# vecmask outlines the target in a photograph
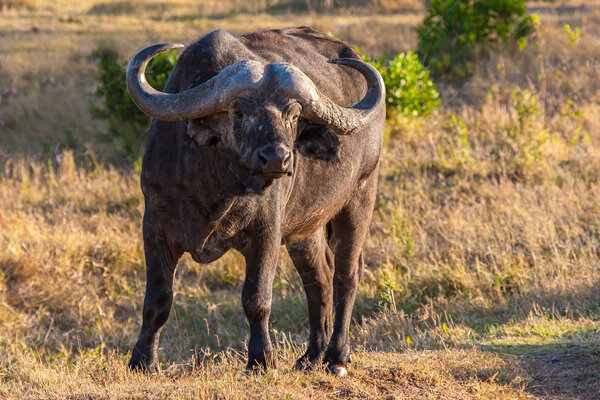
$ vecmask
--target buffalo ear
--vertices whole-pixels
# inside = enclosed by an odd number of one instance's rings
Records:
[[[329,161],[339,161],[340,142],[336,134],[326,126],[314,124],[307,122],[301,130],[297,138],[296,146],[299,151],[304,157]]]
[[[191,139],[199,145],[204,146],[213,146],[219,143],[220,139],[219,135],[208,125],[201,120],[189,120],[188,123],[186,133]]]

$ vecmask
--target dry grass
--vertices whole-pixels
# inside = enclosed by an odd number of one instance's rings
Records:
[[[522,369],[514,360],[505,360],[494,354],[471,349],[455,351],[409,351],[405,353],[355,353],[354,372],[346,379],[338,380],[320,370],[309,375],[290,371],[273,375],[248,377],[242,372],[244,364],[238,355],[230,353],[211,354],[215,358],[203,362],[172,365],[160,374],[151,376],[129,373],[125,367],[126,359],[120,355],[93,350],[69,359],[54,360],[51,367],[34,355],[22,350],[8,356],[11,362],[10,371],[4,374],[0,394],[9,398],[16,393],[22,394],[22,399],[53,398],[112,398],[117,399],[212,398],[252,399],[275,398],[279,399],[300,398],[324,399],[341,397],[353,399],[403,398],[418,399],[440,398],[449,399],[509,399],[532,398],[523,392],[524,380],[520,376]],[[281,351],[286,368],[290,368],[296,353],[292,350]]]
[[[377,206],[366,254],[368,268],[360,288],[352,330],[356,350],[348,379],[336,380],[321,371],[305,375],[290,371],[307,338],[307,316],[300,282],[286,256],[275,282],[272,329],[281,360],[277,376],[247,377],[242,373],[247,327],[239,300],[244,271],[241,255],[233,253],[208,266],[200,266],[187,257],[180,262],[175,283],[175,304],[161,341],[164,372],[151,376],[127,373],[125,364],[139,328],[144,281],[144,264],[140,229],[143,204],[137,173],[128,167],[115,168],[106,163],[115,149],[95,138],[101,122],[90,119],[87,103],[92,99],[94,70],[88,55],[99,41],[116,40],[126,56],[150,42],[181,40],[188,43],[207,30],[222,27],[238,32],[305,23],[333,33],[375,55],[414,47],[414,27],[422,16],[412,13],[381,15],[365,10],[317,15],[294,10],[292,3],[273,1],[252,3],[252,10],[242,2],[143,1],[37,2],[33,8],[5,8],[0,15],[5,34],[0,35],[0,157],[4,165],[0,178],[0,398],[451,398],[526,398],[599,398],[600,360],[600,206],[600,108],[600,14],[596,8],[541,13],[543,34],[523,53],[494,55],[465,85],[441,87],[445,108],[430,118],[390,119]],[[581,27],[580,39],[573,46],[561,26],[565,23]]]

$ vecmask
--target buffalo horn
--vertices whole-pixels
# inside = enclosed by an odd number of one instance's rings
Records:
[[[147,81],[145,77],[145,70],[149,61],[159,53],[172,49],[184,47],[182,44],[168,43],[154,45],[143,49],[133,57],[128,66],[126,77],[127,89],[133,101],[143,112],[156,119],[171,122],[189,120],[204,117],[227,108],[232,99],[236,97],[239,92],[253,87],[262,78],[263,68],[262,64],[254,61],[240,61],[225,68],[217,75],[200,85],[178,93],[164,93],[153,88]]]
[[[380,74],[373,66],[360,60],[347,58],[341,58],[337,59],[331,59],[327,62],[338,64],[345,65],[354,69],[361,73],[367,81],[367,91],[364,97],[357,103],[350,107],[342,107],[332,101],[327,97],[323,95],[315,88],[317,94],[317,98],[305,99],[303,106],[303,116],[310,121],[328,126],[334,129],[338,134],[350,134],[369,124],[376,116],[380,110],[380,106],[385,100],[385,88],[383,80]]]
[[[266,73],[277,81],[279,77],[287,77],[292,79],[281,79],[282,89],[290,91],[290,95],[298,98],[303,107],[302,115],[312,122],[328,126],[341,134],[350,134],[369,124],[374,118],[385,98],[385,87],[380,74],[374,67],[360,60],[347,58],[331,59],[327,62],[348,66],[360,72],[367,81],[367,92],[359,102],[350,107],[339,106],[318,90],[310,79],[297,68],[289,64],[272,63],[266,66],[256,61],[243,60],[229,66],[212,78],[196,87],[174,94],[161,92],[150,86],[145,77],[145,70],[149,61],[158,54],[167,50],[184,46],[180,44],[169,43],[154,45],[144,49],[134,56],[128,66],[126,79],[128,91],[135,104],[144,112],[154,118],[165,121],[182,121],[204,117],[228,108],[230,103],[240,92],[250,89],[256,89],[262,84],[261,80]]]

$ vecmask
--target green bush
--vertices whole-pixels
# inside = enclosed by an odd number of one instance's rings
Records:
[[[431,0],[426,17],[421,25],[417,28],[418,40],[418,55],[422,62],[430,67],[435,75],[451,78],[465,78],[473,72],[475,63],[485,56],[487,52],[501,45],[513,45],[516,49],[516,43],[522,48],[527,44],[527,38],[534,30],[537,23],[537,16],[527,14],[527,10],[524,0]]]
[[[417,56],[412,50],[406,53],[401,53],[392,59],[386,60],[370,61],[367,57],[363,57],[378,69],[382,76],[386,87],[386,100],[388,111],[399,113],[405,116],[416,116],[429,114],[441,105],[438,92],[435,85],[431,80],[429,76],[429,71],[422,65]]]
[[[107,120],[107,131],[99,133],[104,141],[117,141],[121,156],[131,159],[136,159],[141,153],[150,118],[138,109],[131,99],[127,91],[125,82],[127,61],[118,54],[111,46],[101,45],[92,52],[92,56],[98,63],[98,83],[95,94],[103,100],[99,106],[91,102],[91,112],[94,117]],[[157,55],[149,64],[146,73],[146,77],[149,83],[158,90],[163,90],[169,75],[177,60],[174,50]]]

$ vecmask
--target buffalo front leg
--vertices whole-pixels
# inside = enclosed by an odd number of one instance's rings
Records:
[[[177,262],[182,253],[176,251],[168,245],[164,236],[153,231],[149,224],[144,223],[144,242],[147,276],[145,297],[143,307],[143,320],[141,330],[128,365],[131,370],[155,371],[159,368],[157,354],[160,331],[168,319],[173,299],[173,276]]]
[[[320,228],[305,240],[287,246],[288,252],[303,282],[308,305],[310,332],[308,347],[304,355],[297,360],[294,368],[298,370],[309,370],[322,362],[331,333],[332,323],[332,309],[333,291],[332,287],[333,269],[333,255],[325,239],[323,232]]]
[[[347,374],[346,364],[349,359],[350,350],[349,329],[357,288],[363,269],[362,247],[367,234],[374,206],[377,182],[377,171],[375,171],[361,192],[357,193],[332,221],[333,235],[333,249],[335,256],[335,268],[333,280],[335,317],[333,332],[326,352],[324,361],[328,362],[328,370],[335,375],[340,377]]]
[[[250,336],[248,344],[248,355],[247,372],[257,372],[261,370],[275,369],[276,365],[272,346],[269,335],[269,320],[271,309],[273,281],[279,258],[280,244],[281,239],[269,240],[265,237],[268,242],[257,244],[256,248],[245,254],[246,262],[246,276],[242,292],[242,302],[244,311],[250,326]]]

